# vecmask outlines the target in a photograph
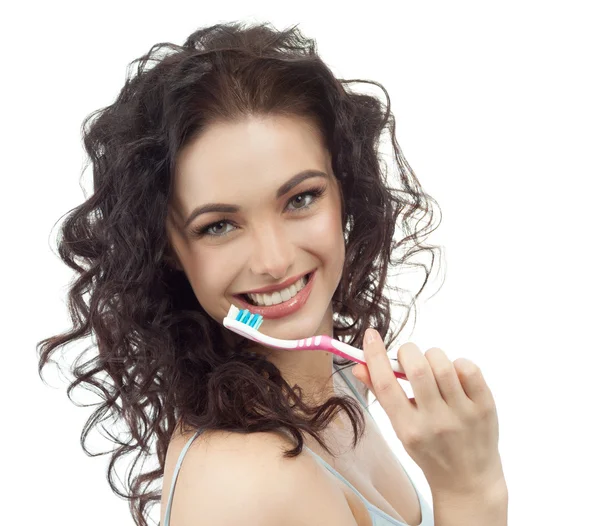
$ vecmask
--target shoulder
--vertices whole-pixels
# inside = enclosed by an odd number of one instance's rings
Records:
[[[294,458],[285,458],[282,454],[293,446],[290,439],[275,432],[261,432],[245,434],[222,431],[205,431],[196,438],[186,453],[177,478],[171,510],[171,526],[190,526],[200,524],[220,525],[250,522],[257,525],[267,526],[280,524],[299,525],[321,523],[333,526],[352,525],[356,523],[343,493],[307,451]],[[194,433],[174,437],[169,447],[165,464],[161,510],[161,524],[164,524],[164,516],[173,472],[181,451]]]

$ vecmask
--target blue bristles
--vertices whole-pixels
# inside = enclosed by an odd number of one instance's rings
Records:
[[[241,322],[257,330],[263,322],[263,316],[258,314],[252,314],[249,310],[245,309],[244,310],[240,310],[236,317],[236,320]]]

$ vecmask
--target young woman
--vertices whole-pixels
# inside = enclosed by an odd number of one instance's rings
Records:
[[[506,524],[507,492],[498,450],[498,424],[493,398],[476,365],[462,358],[452,363],[439,348],[422,352],[409,341],[396,351],[416,396],[409,400],[394,376],[386,352],[400,331],[390,331],[392,299],[383,292],[391,266],[405,265],[418,252],[435,248],[421,243],[431,224],[412,230],[436,201],[424,193],[396,143],[393,114],[375,97],[350,91],[347,81],[337,79],[316,53],[314,43],[294,28],[279,33],[269,24],[249,26],[232,22],[201,29],[189,36],[184,45],[158,44],[142,57],[114,103],[86,119],[83,141],[94,168],[94,194],[65,219],[59,248],[62,259],[80,274],[69,292],[73,330],[40,342],[40,370],[59,347],[92,334],[99,350],[93,361],[74,367],[75,383],[96,388],[104,395],[104,404],[91,416],[85,433],[111,416],[127,427],[128,441],[119,435],[108,472],[122,456],[135,454],[127,495],[136,525],[146,526],[151,505],[161,499],[160,520],[163,526],[251,524],[262,525],[433,525],[474,524]],[[264,314],[263,333],[290,340],[324,333],[366,350],[367,365],[356,366],[356,379],[343,368],[354,364],[326,352],[281,351],[262,347],[225,329],[222,324],[231,304]],[[399,439],[426,476],[434,498],[431,510],[380,433],[367,408],[367,390],[371,390],[389,416]],[[387,186],[377,147],[385,130],[391,134],[401,188]],[[146,456],[157,456],[160,469],[132,471]],[[394,241],[399,217],[405,237]]]

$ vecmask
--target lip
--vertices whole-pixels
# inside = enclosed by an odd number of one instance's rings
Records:
[[[295,277],[292,277],[278,284],[264,287],[257,289],[246,291],[239,294],[262,293],[269,293],[279,291],[297,282],[301,278],[306,275],[314,272],[314,268],[313,270],[300,274]]]
[[[317,271],[316,270],[311,273],[309,280],[303,289],[291,299],[276,305],[270,306],[257,306],[249,303],[240,295],[234,295],[235,300],[241,304],[241,309],[248,309],[251,313],[260,315],[267,319],[277,319],[294,313],[300,309],[307,301],[311,291]]]

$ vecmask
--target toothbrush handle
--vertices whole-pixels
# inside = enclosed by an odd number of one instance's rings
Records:
[[[311,348],[325,350],[333,353],[341,357],[366,365],[366,358],[362,350],[330,337],[326,335],[320,335],[322,336],[300,341],[306,345],[300,345],[299,347]],[[397,359],[388,356],[393,372],[396,377],[406,380],[408,380],[404,371]]]

